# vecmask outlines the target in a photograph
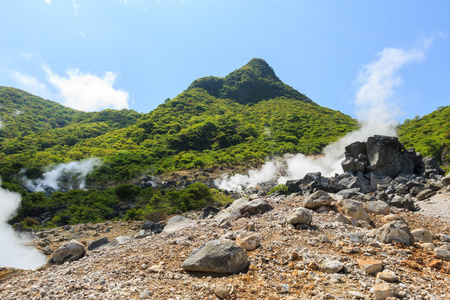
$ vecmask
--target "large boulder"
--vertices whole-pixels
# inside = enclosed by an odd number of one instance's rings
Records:
[[[304,203],[303,204],[305,208],[312,209],[316,209],[322,206],[330,206],[333,200],[333,199],[327,192],[320,190],[318,190],[305,199]]]
[[[384,177],[387,176],[393,178],[397,177],[400,173],[407,174],[412,174],[414,170],[414,162],[409,158],[409,154],[401,143],[399,142],[397,137],[374,135],[376,136],[369,137],[367,141],[367,157],[369,162],[368,171],[372,171],[375,175]]]
[[[413,245],[415,240],[413,235],[411,233],[407,223],[401,220],[396,220],[382,226],[377,232],[376,235],[377,240],[382,243],[391,243],[392,241],[396,241],[404,244],[408,246]]]
[[[401,174],[424,174],[427,164],[422,161],[422,156],[412,148],[406,150],[404,146],[399,142],[397,137],[376,135],[368,138],[367,142],[356,142],[345,147],[345,159],[341,164],[344,171],[353,174],[360,172],[366,174],[371,173],[377,177],[382,178],[387,177],[394,178]],[[435,164],[427,163],[430,165],[429,172],[433,172],[438,175]],[[372,184],[372,190],[376,190],[374,184]]]
[[[434,157],[426,157],[424,158],[423,159],[424,167],[425,171],[424,172],[427,177],[431,178],[433,174],[436,175],[445,175],[445,172],[442,170]]]
[[[56,250],[54,252],[50,260],[49,261],[50,263],[61,264],[68,261],[74,261],[79,259],[85,255],[86,251],[85,246],[81,243],[75,240],[72,240],[62,245]]]
[[[228,240],[214,240],[206,243],[194,250],[182,264],[183,269],[187,271],[206,272],[232,274],[240,272],[246,269],[249,264],[247,254],[244,248]]]

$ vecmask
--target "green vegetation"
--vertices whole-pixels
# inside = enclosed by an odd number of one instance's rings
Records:
[[[102,222],[108,220],[146,219],[149,215],[159,212],[170,214],[180,211],[198,210],[209,205],[217,204],[222,205],[230,202],[232,200],[201,183],[195,183],[186,188],[178,190],[172,189],[165,190],[149,188],[143,189],[138,186],[130,184],[122,184],[114,188],[100,191],[92,189],[86,190],[72,190],[65,192],[58,191],[49,196],[42,192],[31,193],[11,184],[3,185],[4,188],[11,188],[21,193],[22,197],[21,206],[16,216],[12,219],[11,223],[19,222],[23,228],[43,226],[49,227],[91,222]]]
[[[268,194],[272,194],[278,191],[285,192],[289,191],[288,190],[288,186],[284,184],[280,184],[276,186],[271,189],[268,193]]]
[[[40,193],[21,192],[25,197],[17,220],[23,220],[28,216],[33,219],[44,210],[55,215],[47,223],[53,225],[69,223],[92,222],[113,218],[142,218],[155,211],[171,212],[198,209],[213,201],[226,203],[229,199],[216,191],[193,185],[185,190],[142,190],[134,184],[144,175],[156,175],[179,170],[198,170],[232,164],[262,163],[266,157],[288,153],[317,154],[328,144],[358,127],[356,121],[342,113],[319,106],[302,94],[280,81],[270,66],[262,59],[252,59],[248,64],[223,78],[207,77],[196,80],[186,90],[173,99],[169,99],[147,114],[140,114],[131,110],[106,110],[101,112],[87,113],[74,110],[16,89],[0,87],[0,119],[3,125],[0,131],[0,177],[12,188],[23,184],[22,178],[39,179],[48,166],[98,156],[103,162],[87,178],[87,190],[57,192],[50,196]],[[25,226],[34,225],[33,220],[28,219]]]
[[[418,116],[412,120],[406,120],[398,129],[400,140],[406,147],[413,147],[425,156],[434,156],[440,164],[444,166],[447,170],[450,169],[450,106],[439,107],[436,111],[422,117]]]

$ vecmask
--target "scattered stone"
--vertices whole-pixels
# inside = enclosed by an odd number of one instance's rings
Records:
[[[182,264],[183,269],[187,271],[209,272],[216,273],[231,273],[233,274],[242,271],[248,267],[249,263],[245,249],[228,240],[214,240],[206,243],[194,250]]]
[[[343,203],[343,210],[346,215],[350,216],[356,220],[369,221],[370,219],[365,209],[363,204],[357,201],[351,200],[345,200],[341,203]]]
[[[236,244],[237,244],[242,247],[246,250],[248,251],[252,251],[256,249],[256,248],[260,246],[260,240],[258,236],[253,234],[254,235],[243,235],[239,236],[236,240]]]
[[[337,273],[341,271],[344,267],[344,265],[342,262],[334,260],[327,260],[329,259],[322,261],[319,265],[319,269],[327,273]]]
[[[437,247],[434,249],[435,255],[436,257],[445,261],[450,261],[450,251],[448,250],[448,246],[444,245],[443,246]]]
[[[298,224],[304,224],[309,225],[312,221],[312,215],[311,211],[303,207],[299,207],[287,215],[285,219],[287,223],[295,225]]]
[[[204,219],[208,218],[209,216],[213,216],[218,214],[220,211],[221,210],[213,206],[209,206],[205,208],[204,207],[203,212],[201,218]]]
[[[124,244],[131,241],[132,240],[131,237],[127,236],[119,236],[115,238],[114,238],[112,242],[111,241],[111,245],[115,246]]]
[[[184,216],[178,215],[173,217],[168,220],[166,225],[164,228],[163,232],[167,233],[176,232],[193,226],[197,224],[198,223],[194,220],[186,217]]]
[[[376,215],[388,215],[390,212],[390,208],[388,204],[383,201],[377,200],[379,201],[374,201],[366,203],[364,207],[365,211]]]
[[[373,289],[375,295],[375,299],[380,300],[384,300],[388,298],[389,297],[394,297],[396,289],[390,284],[388,283],[382,283],[374,286]]]
[[[336,222],[337,220],[338,222],[346,224],[351,225],[352,223],[348,218],[343,215],[339,213],[338,213],[335,218],[336,218]]]
[[[397,220],[384,225],[377,231],[376,236],[377,240],[382,243],[390,243],[394,241],[405,244],[405,245],[410,246],[414,244],[414,238],[412,235],[406,222]]]
[[[304,204],[303,204],[305,208],[314,210],[317,209],[322,206],[330,206],[333,200],[333,199],[327,192],[320,190],[318,190],[305,199]]]
[[[227,299],[229,296],[229,287],[227,286],[217,286],[214,290],[214,294],[220,299]]]
[[[150,230],[155,233],[161,233],[166,225],[162,224],[149,220],[145,222],[144,223],[141,228],[141,229],[146,231]]]
[[[428,230],[424,229],[416,229],[410,232],[414,236],[415,240],[422,241],[420,242],[432,243],[433,241],[432,235],[431,234]]]
[[[91,251],[100,247],[104,245],[109,243],[110,242],[108,238],[106,237],[102,237],[104,238],[101,238],[91,241],[88,245],[87,249],[90,251]]]
[[[417,200],[422,201],[431,197],[435,195],[437,193],[431,189],[426,189],[420,192],[416,195]]]
[[[428,267],[437,269],[441,269],[443,265],[443,264],[442,260],[439,260],[435,259],[431,261],[428,265]]]
[[[64,244],[56,250],[55,251],[52,256],[49,262],[57,264],[61,264],[67,261],[74,261],[79,259],[84,256],[84,255],[86,251],[85,246],[81,243],[75,240],[72,240],[67,243]]]
[[[383,280],[387,282],[394,282],[398,280],[397,275],[393,271],[386,269],[381,272],[377,273],[377,278]]]
[[[281,284],[276,287],[276,290],[278,294],[282,294],[289,293],[290,289],[290,286],[286,284]]]
[[[381,271],[382,271],[383,265],[382,261],[381,261],[370,259],[362,260],[364,259],[360,259],[357,261],[360,268],[368,275],[373,275]]]

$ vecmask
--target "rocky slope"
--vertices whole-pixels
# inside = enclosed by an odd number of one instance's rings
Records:
[[[261,194],[247,194],[221,210],[210,206],[201,212],[191,212],[159,222],[115,222],[70,226],[35,232],[35,245],[48,255],[49,264],[36,270],[25,271],[4,269],[0,289],[0,299],[295,299],[450,299],[450,174],[445,177],[433,159],[423,157],[412,149],[405,150],[396,138],[374,136],[365,143],[355,143],[346,147],[346,158],[342,165],[347,172],[332,178],[322,177],[320,173],[309,173],[302,179],[288,182],[289,192],[280,192],[267,196]]]
[[[121,244],[101,247],[87,252],[81,259],[59,265],[49,265],[33,271],[24,271],[3,280],[0,285],[0,299],[239,299],[374,299],[384,299],[388,296],[406,299],[446,299],[450,298],[449,283],[450,266],[446,256],[440,256],[436,249],[449,249],[449,219],[438,218],[426,209],[416,212],[390,207],[390,216],[369,213],[370,225],[346,215],[351,224],[345,224],[340,212],[345,213],[345,201],[339,195],[331,194],[332,202],[317,210],[307,209],[312,218],[311,225],[290,224],[287,217],[297,208],[304,207],[309,197],[293,194],[264,197],[250,196],[250,202],[265,201],[274,209],[253,216],[250,211],[237,219],[225,217],[223,212],[218,215],[200,219],[201,213],[190,213],[173,229],[166,227],[162,233],[149,235],[143,238],[128,239]],[[249,267],[237,274],[225,275],[210,273],[186,272],[181,265],[194,249],[211,240],[229,239],[242,244],[242,237],[251,235],[259,239],[260,244],[255,250],[247,251]],[[134,237],[140,230],[142,224],[137,222],[127,223],[112,222],[103,224],[89,224],[56,229],[37,233],[36,244],[48,239],[52,251],[68,239],[73,238],[87,242],[106,236],[111,239],[117,235]],[[399,242],[381,243],[378,238],[378,232],[383,225],[393,219],[392,214],[403,218],[409,226],[410,231],[417,236],[417,228],[431,233],[431,241],[419,241],[416,236],[414,244],[408,246]],[[439,202],[441,215],[450,215],[450,188],[444,187],[436,195],[425,201],[429,203]]]

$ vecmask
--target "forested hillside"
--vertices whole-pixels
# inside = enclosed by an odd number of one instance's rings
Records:
[[[35,224],[60,225],[69,223],[90,222],[116,218],[145,218],[149,213],[161,211],[166,212],[199,208],[213,201],[227,201],[225,197],[201,184],[191,186],[181,190],[164,191],[135,185],[141,178],[183,170],[191,171],[217,168],[226,165],[241,165],[262,162],[269,156],[291,153],[317,154],[328,144],[358,127],[357,122],[349,116],[318,105],[304,95],[282,82],[265,60],[253,59],[247,64],[223,78],[207,77],[195,80],[186,90],[173,99],[169,99],[147,114],[140,114],[131,110],[115,111],[111,110],[89,113],[77,111],[12,88],[0,88],[1,122],[0,175],[4,182],[3,186],[21,192],[23,197],[22,206],[15,220],[25,222],[27,226]],[[49,166],[79,160],[96,157],[102,161],[87,178],[86,187],[92,190],[67,190],[72,185],[66,184],[65,190],[54,192],[55,188],[33,193],[22,188],[32,180],[39,181]],[[77,174],[67,174],[63,180],[70,182]]]
[[[329,143],[357,127],[355,120],[339,112],[319,106],[297,91],[281,82],[267,63],[260,59],[252,59],[249,63],[224,78],[208,77],[195,80],[188,89],[173,99],[165,102],[144,116],[129,110],[115,111],[109,110],[93,113],[85,113],[72,110],[17,90],[9,89],[9,98],[20,104],[17,108],[29,106],[30,100],[37,109],[18,116],[30,120],[27,131],[18,130],[22,123],[17,117],[14,123],[0,114],[4,124],[2,131],[17,133],[4,136],[1,148],[0,176],[13,181],[15,175],[23,169],[41,169],[49,165],[92,157],[100,157],[104,163],[88,178],[91,182],[112,183],[126,182],[143,174],[155,174],[182,169],[196,169],[223,163],[242,163],[251,159],[262,160],[267,156],[298,152],[308,154],[318,153]],[[37,120],[41,120],[38,130],[31,130]],[[56,118],[61,122],[54,124],[52,111],[56,111]],[[2,97],[2,107],[11,107]],[[39,107],[48,107],[48,113],[41,111]],[[49,115],[41,119],[41,115]],[[66,117],[59,117],[58,113]]]
[[[436,111],[421,117],[418,116],[411,120],[407,120],[398,128],[398,132],[401,142],[405,144],[408,147],[413,147],[424,155],[427,156],[434,156],[447,170],[450,166],[450,106],[439,107]]]

